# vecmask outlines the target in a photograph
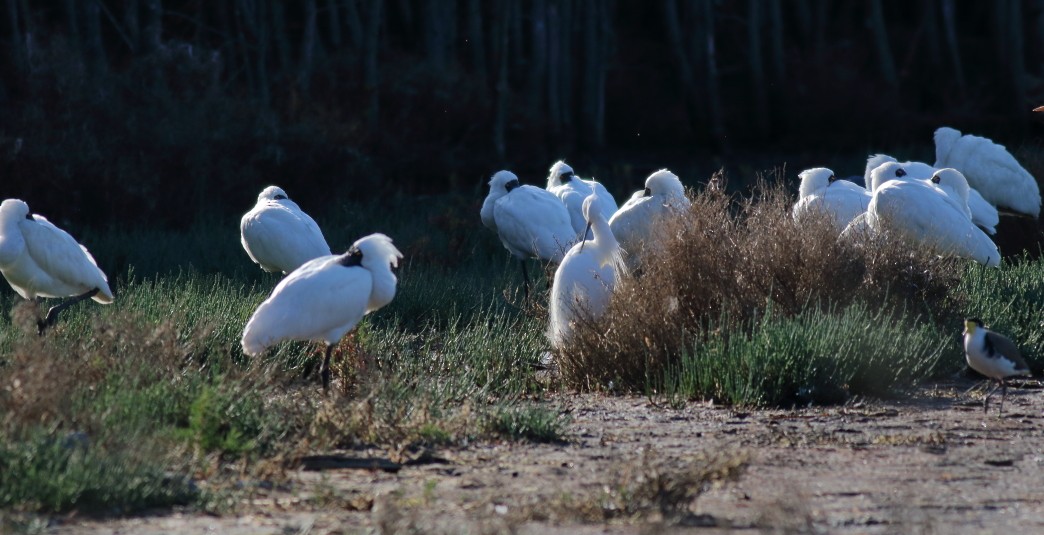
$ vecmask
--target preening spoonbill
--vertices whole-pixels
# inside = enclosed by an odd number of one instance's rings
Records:
[[[584,200],[582,210],[588,227],[592,232],[593,238],[572,246],[556,270],[549,303],[550,317],[549,337],[553,347],[561,349],[572,335],[575,321],[579,318],[595,319],[601,316],[608,304],[612,292],[625,269],[620,248],[610,229],[597,196],[593,193]]]
[[[258,355],[270,346],[287,339],[320,341],[327,344],[321,373],[324,390],[328,389],[330,376],[330,360],[333,347],[347,333],[355,327],[364,315],[388,304],[395,296],[397,279],[391,268],[397,266],[402,254],[385,234],[372,234],[356,241],[345,254],[324,256],[308,261],[285,277],[252,315],[244,330],[241,342],[244,352],[249,355]]]
[[[574,170],[563,161],[559,161],[551,166],[546,188],[557,196],[565,205],[569,213],[572,226],[578,237],[588,227],[582,211],[582,206],[588,196],[595,194],[602,213],[607,218],[617,211],[617,205],[615,200],[602,184],[593,180],[585,180],[575,175]]]
[[[40,334],[56,321],[59,313],[74,304],[86,299],[92,299],[103,304],[110,304],[114,298],[106,277],[91,254],[68,233],[52,224],[42,216],[30,213],[29,206],[23,201],[16,199],[8,199],[0,203],[0,271],[14,290],[25,299],[48,298],[70,298],[49,309],[46,317],[37,323]]]

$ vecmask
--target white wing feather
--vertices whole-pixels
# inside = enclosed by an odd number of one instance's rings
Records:
[[[365,314],[372,287],[372,276],[368,270],[359,266],[347,267],[340,264],[338,256],[324,256],[306,263],[283,279],[254,313],[245,327],[242,338],[243,351],[250,355],[258,355],[272,345],[284,340],[312,340],[333,344],[359,323]]]
[[[248,212],[241,220],[241,239],[244,248],[253,261],[267,271],[280,271],[288,273],[310,260],[322,256],[330,255],[331,251],[320,229],[313,219],[302,211],[293,209],[275,202],[269,202]]]
[[[565,205],[553,194],[543,189],[528,185],[516,188],[496,201],[494,212],[499,237],[506,248],[517,258],[535,257],[560,263],[566,249],[575,241],[575,234]]]
[[[34,215],[34,221],[19,222],[19,227],[24,237],[27,253],[42,273],[36,282],[35,293],[47,297],[66,297],[82,294],[96,288],[100,291],[92,298],[97,302],[105,304],[111,303],[114,298],[106,277],[88,251],[69,234],[51,223],[42,216]]]
[[[988,202],[996,206],[1001,206],[1038,217],[1040,212],[1041,200],[1039,187],[1034,177],[1028,173],[1008,151],[1004,146],[982,137],[971,135],[963,135],[947,150],[938,152],[939,159],[935,164],[936,168],[952,167],[964,174],[972,188],[977,189]]]

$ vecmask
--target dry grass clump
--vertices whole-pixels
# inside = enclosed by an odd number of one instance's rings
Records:
[[[948,289],[959,282],[963,261],[942,256],[925,248],[895,241],[871,240],[860,243],[838,240],[838,233],[828,217],[806,217],[797,223],[790,214],[794,198],[778,181],[774,184],[761,183],[752,197],[738,200],[717,191],[692,192],[692,209],[670,226],[663,254],[646,262],[642,273],[621,282],[606,313],[599,321],[587,321],[558,358],[566,383],[579,388],[597,388],[608,384],[639,391],[659,382],[666,368],[676,365],[681,354],[708,334],[720,336],[749,332],[769,310],[776,317],[793,317],[808,309],[840,310],[857,301],[897,312],[942,312]]]

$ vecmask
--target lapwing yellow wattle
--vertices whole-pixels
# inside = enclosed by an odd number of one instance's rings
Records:
[[[1029,368],[1015,344],[1008,338],[985,327],[981,319],[965,319],[964,346],[967,362],[970,367],[990,379],[999,382],[996,386],[988,392],[984,401],[984,411],[988,411],[989,398],[999,386],[1002,390],[1002,397],[999,411],[1003,413],[1003,404],[1006,394],[1006,379],[1013,376],[1030,375]]]

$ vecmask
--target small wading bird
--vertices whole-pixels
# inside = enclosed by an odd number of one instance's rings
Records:
[[[256,205],[241,218],[241,244],[251,259],[265,271],[289,273],[308,261],[318,257],[331,255],[331,251],[320,229],[313,219],[300,209],[298,205],[287,197],[286,193],[279,187],[269,186],[259,194]]]
[[[871,199],[869,191],[847,180],[838,179],[832,170],[825,168],[815,168],[802,171],[799,175],[801,182],[799,190],[799,201],[793,206],[792,213],[795,220],[800,220],[806,213],[824,211],[830,214],[839,231],[844,229],[851,221],[866,211]]]
[[[981,319],[965,319],[964,346],[967,363],[973,369],[998,384],[988,392],[984,400],[984,412],[988,412],[989,398],[999,387],[1003,391],[999,411],[1003,414],[1003,405],[1006,394],[1006,379],[1015,376],[1030,375],[1030,371],[1015,344],[1008,338],[985,327]]]
[[[549,337],[553,347],[560,349],[567,343],[573,332],[573,324],[578,317],[596,319],[602,315],[609,302],[612,292],[625,269],[620,248],[610,229],[597,196],[593,194],[585,198],[582,209],[588,228],[592,231],[593,238],[574,245],[567,253],[555,273],[549,305],[550,313]]]
[[[388,304],[395,296],[397,280],[392,270],[403,255],[384,234],[373,234],[357,240],[345,254],[324,256],[311,260],[292,272],[277,285],[270,296],[257,308],[245,327],[241,341],[244,352],[255,357],[272,345],[287,339],[325,342],[326,348],[321,373],[324,390],[329,388],[331,354],[334,346],[343,336],[355,327],[364,315]]]
[[[612,216],[617,211],[617,205],[615,200],[602,184],[593,180],[584,180],[577,176],[569,165],[561,160],[552,165],[548,179],[546,189],[556,195],[567,208],[572,226],[580,240],[590,238],[588,223],[585,219],[583,212],[583,204],[590,195],[595,194],[602,214],[607,218]]]
[[[501,170],[494,174],[489,183],[490,190],[484,201],[480,214],[483,225],[497,233],[504,247],[521,263],[526,299],[529,295],[529,281],[525,260],[534,257],[544,261],[561,262],[564,253],[576,238],[566,207],[554,194],[543,189],[528,185],[520,185],[518,178],[513,172]]]
[[[107,278],[89,252],[70,235],[54,225],[42,216],[31,214],[27,203],[17,199],[8,199],[0,203],[0,271],[14,290],[25,299],[72,297],[50,308],[44,319],[38,321],[38,329],[41,334],[49,326],[54,324],[60,312],[84,299],[92,299],[103,304],[112,303],[114,296],[107,282]]]

